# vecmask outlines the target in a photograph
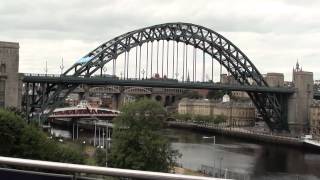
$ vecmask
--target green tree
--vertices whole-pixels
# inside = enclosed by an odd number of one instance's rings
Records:
[[[84,162],[83,158],[81,154],[78,150],[73,149],[69,147],[62,146],[62,145],[48,138],[46,134],[36,126],[28,124],[21,117],[14,113],[6,110],[0,109],[0,156],[6,156],[17,157],[42,160],[54,161],[74,163],[82,163]]]
[[[161,172],[167,172],[174,166],[179,154],[176,150],[172,150],[168,141],[161,135],[159,130],[163,127],[163,123],[166,117],[166,113],[163,107],[158,102],[148,99],[144,99],[127,104],[121,110],[121,114],[114,120],[115,124],[112,147],[109,159],[112,167]]]
[[[226,91],[220,90],[209,90],[208,94],[207,95],[207,99],[223,99],[221,98],[225,95]]]
[[[22,134],[24,127],[25,129],[26,123],[22,120],[23,119],[12,112],[4,110],[5,109],[0,109],[0,154],[3,155],[15,154],[19,149],[20,135]]]
[[[12,112],[17,115],[24,119],[25,119],[25,114],[22,110],[21,112],[21,109],[14,107],[10,107],[6,108],[6,110]]]
[[[181,98],[197,99],[203,98],[204,97],[200,94],[199,93],[198,91],[190,90],[185,92],[181,95]]]
[[[97,148],[95,156],[95,159],[98,166],[105,166],[106,164],[106,150],[98,148]]]

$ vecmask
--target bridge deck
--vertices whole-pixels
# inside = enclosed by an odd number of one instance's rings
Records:
[[[32,75],[25,75],[22,80],[23,82],[34,83],[45,83],[68,84],[77,84],[100,85],[106,85],[129,86],[154,87],[173,88],[196,89],[221,90],[241,91],[252,92],[276,93],[291,94],[295,92],[295,89],[291,88],[283,87],[263,87],[252,85],[251,86],[247,85],[228,85],[216,83],[206,82],[182,82],[174,80],[163,80],[141,79],[142,80],[136,79],[121,79],[106,77],[85,77],[63,76],[54,76]]]

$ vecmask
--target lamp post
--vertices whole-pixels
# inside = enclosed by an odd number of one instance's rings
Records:
[[[107,69],[107,67],[104,67],[102,68],[103,74],[101,74],[101,76],[106,75]]]
[[[145,70],[144,69],[141,71],[142,75],[143,79],[144,79]],[[147,77],[146,78],[147,80]]]
[[[214,146],[216,143],[216,136],[206,137],[208,136],[204,136],[201,138],[206,139],[213,139]],[[215,170],[216,160],[214,158],[213,163],[213,169],[212,173],[214,176]],[[219,177],[221,177],[221,162],[223,158],[221,156],[220,161],[220,166],[219,173]]]
[[[108,167],[108,154],[109,144],[111,140],[111,135],[108,125],[109,121],[107,119],[106,130],[106,167]]]
[[[63,58],[62,56],[62,58],[61,65],[59,67],[61,71],[61,74],[63,74],[64,65]]]
[[[220,157],[219,160],[220,160],[219,173],[219,177],[221,177],[221,175],[222,163],[223,157]]]
[[[45,66],[45,70],[44,68],[45,73],[46,77],[48,73],[48,68],[47,61],[46,59]]]

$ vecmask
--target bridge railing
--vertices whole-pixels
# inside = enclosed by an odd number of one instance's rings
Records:
[[[57,83],[61,82],[76,83],[87,84],[85,83],[100,85],[104,84],[109,83],[113,85],[132,86],[157,87],[179,88],[192,89],[204,89],[208,88],[215,89],[225,89],[237,91],[260,92],[265,92],[288,93],[294,93],[295,89],[291,87],[263,87],[253,84],[249,85],[231,84],[222,84],[219,82],[215,82],[207,81],[203,82],[199,81],[180,81],[177,79],[165,79],[159,78],[161,79],[153,78],[146,79],[140,78],[124,78],[113,76],[94,76],[89,78],[82,76],[67,76],[51,74],[25,74],[24,82],[53,82]]]
[[[221,84],[219,83],[214,83],[210,81],[203,81],[205,82],[199,81],[179,81],[178,79],[164,78],[127,78],[119,77],[111,75],[104,75],[100,76],[94,76],[90,78],[97,79],[103,79],[105,78],[114,80],[133,81],[149,81],[168,82],[172,82],[190,84]],[[24,73],[23,75],[26,77],[40,77],[59,78],[86,78],[83,76],[79,76],[75,77],[73,76],[65,76],[61,74],[46,74],[28,73]]]
[[[29,76],[27,77],[31,76],[46,77],[62,77],[62,75],[60,74],[46,74],[32,73],[23,73],[24,76]]]
[[[10,179],[23,179],[20,177],[28,177],[34,179],[43,179],[45,178],[58,180],[63,179],[89,179],[86,175],[98,175],[102,176],[123,178],[130,179],[132,178],[137,179],[160,180],[219,180],[217,178],[194,176],[183,175],[164,173],[152,172],[133,170],[111,168],[91,166],[83,165],[62,163],[45,161],[22,159],[18,158],[2,157],[0,155],[0,165],[12,167],[14,166],[16,168],[0,168],[0,175],[5,178]],[[36,171],[25,170],[31,168],[36,169]],[[39,172],[40,169],[45,171],[47,173]],[[48,171],[56,173],[57,174],[48,173]],[[23,169],[23,170],[17,170],[17,168]]]
[[[204,81],[182,81],[177,79],[167,78],[126,78],[110,75],[101,75],[103,76],[97,75],[98,76],[93,76],[89,78],[98,79],[103,79],[107,78],[108,79],[118,80],[129,81],[156,81],[169,82],[173,82],[189,84],[206,84],[204,85],[213,84],[217,84],[221,85],[230,86],[230,84],[221,84],[220,82]],[[66,76],[59,74],[46,74],[28,73],[24,73],[23,75],[27,77],[42,77],[65,78],[85,78],[85,76]],[[249,86],[256,87],[260,87],[260,86],[253,84],[252,84]],[[294,87],[287,86],[282,87],[291,89]],[[238,85],[236,84],[231,84],[234,85]]]

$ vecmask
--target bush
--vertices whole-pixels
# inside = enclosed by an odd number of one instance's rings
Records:
[[[82,156],[80,152],[76,150],[69,147],[64,147],[48,138],[46,134],[42,130],[35,126],[27,124],[21,117],[14,113],[6,110],[0,109],[0,156],[7,156],[24,158],[41,160],[54,161],[73,163],[83,163],[84,161]]]

